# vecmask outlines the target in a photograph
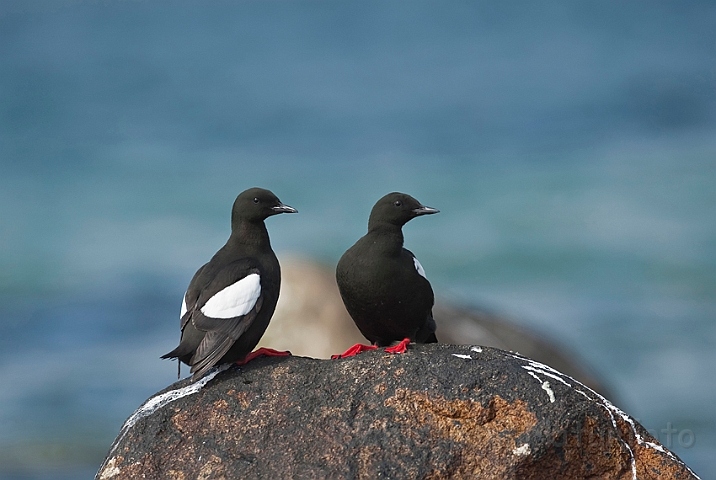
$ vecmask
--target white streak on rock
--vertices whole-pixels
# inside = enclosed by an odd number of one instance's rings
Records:
[[[513,354],[512,356],[517,359],[529,363],[521,368],[528,370],[528,373],[539,380],[532,372],[536,372],[550,377],[560,381],[588,399],[595,402],[606,410],[609,415],[614,428],[618,434],[619,430],[614,414],[617,414],[624,421],[629,424],[635,439],[639,445],[656,450],[665,454],[675,461],[683,465],[695,478],[699,478],[687,465],[680,461],[670,452],[659,445],[645,440],[637,431],[634,421],[624,412],[614,405],[601,395],[577,380],[562,373],[548,366],[522,356]],[[632,475],[633,479],[637,480],[636,460],[633,451],[626,441],[618,437],[621,442],[628,451],[630,455]],[[568,379],[576,385],[573,388],[564,378]]]
[[[595,401],[607,410],[614,428],[617,433],[619,432],[617,424],[612,412],[604,402],[608,403],[605,398],[595,392],[574,379],[548,366],[530,359],[516,355],[511,355],[515,358],[529,363],[522,366],[528,373],[535,372],[557,380],[581,394],[590,400]],[[636,460],[633,451],[626,441],[618,435],[620,441],[629,453],[633,480],[637,480]],[[582,387],[588,390],[603,401],[601,403],[596,399],[591,397],[578,388],[574,387],[563,378],[565,377]]]
[[[525,456],[530,455],[531,452],[530,447],[528,443],[526,443],[522,445],[513,449],[512,454],[518,456]]]
[[[541,383],[541,388],[546,391],[549,397],[551,403],[554,403],[556,399],[554,393],[550,387],[549,381],[545,381]]]
[[[562,383],[568,387],[572,388],[572,385],[559,376],[544,370],[540,368],[537,368],[531,365],[522,366],[525,370],[532,371],[549,377]]]
[[[534,378],[539,382],[542,383],[542,380],[534,373],[530,371],[528,371],[528,374]]]
[[[482,348],[478,346],[472,346],[470,349],[470,350],[478,353],[482,353]]]
[[[620,416],[622,419],[630,425],[636,440],[639,444],[656,450],[665,454],[675,461],[682,463],[677,459],[673,453],[663,448],[663,446],[644,440],[642,436],[637,431],[636,426],[632,418],[627,415],[627,414],[596,392],[595,392],[588,387],[584,387],[588,389],[598,397],[606,407],[606,408]],[[694,477],[699,478],[686,464],[683,464],[686,468]]]
[[[550,387],[549,382],[544,381],[540,378],[532,371],[523,366],[525,368],[529,371],[527,373],[534,378],[541,384],[541,388],[546,391],[549,397],[551,403],[554,403],[556,399],[554,393]],[[544,373],[543,371],[539,373]]]
[[[110,457],[125,435],[139,420],[152,414],[157,410],[166,405],[186,396],[196,393],[217,375],[228,368],[233,364],[224,364],[220,366],[212,368],[207,374],[197,381],[181,388],[162,393],[151,398],[138,408],[125,422],[121,429],[117,439],[108,455]],[[104,470],[104,465],[100,470]]]
[[[452,354],[453,356],[464,359],[470,359],[471,361],[472,357],[470,355],[458,354]]]
[[[197,381],[179,389],[169,391],[151,398],[147,401],[129,417],[123,426],[122,430],[130,428],[140,419],[145,417],[162,407],[172,402],[184,397],[198,392],[202,388],[219,373],[227,369],[232,364],[225,364],[209,372],[203,377]]]

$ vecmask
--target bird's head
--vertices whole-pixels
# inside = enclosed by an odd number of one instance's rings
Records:
[[[232,224],[239,224],[242,220],[252,222],[262,221],[271,216],[282,213],[297,213],[296,209],[282,203],[271,191],[260,188],[251,188],[238,195],[233,205],[232,214]]]
[[[394,192],[386,195],[379,200],[372,209],[369,220],[369,231],[373,225],[385,223],[401,227],[410,220],[418,216],[439,213],[439,210],[422,205],[418,200],[405,193]]]

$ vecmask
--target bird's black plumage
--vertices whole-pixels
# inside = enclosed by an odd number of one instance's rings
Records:
[[[436,326],[432,313],[434,294],[420,264],[412,253],[403,247],[404,241],[402,226],[410,220],[421,215],[439,213],[436,209],[424,206],[410,195],[394,192],[380,199],[372,209],[368,224],[368,233],[357,241],[339,260],[336,271],[336,277],[340,293],[347,310],[363,335],[374,345],[383,346],[408,338],[413,342],[428,343],[437,342],[435,334]]]
[[[234,362],[244,359],[258,343],[269,323],[278,300],[281,280],[279,263],[272,249],[264,220],[270,216],[282,213],[296,213],[295,209],[285,205],[269,190],[253,188],[240,193],[233,204],[231,222],[231,234],[225,245],[204,265],[194,275],[185,294],[181,316],[181,339],[178,347],[161,358],[177,358],[182,362],[191,366],[192,379],[196,380],[214,365]]]

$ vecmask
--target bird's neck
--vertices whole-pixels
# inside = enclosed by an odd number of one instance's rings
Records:
[[[246,221],[241,221],[233,224],[231,235],[227,243],[231,243],[246,246],[255,247],[260,250],[270,250],[271,248],[268,232],[263,221],[254,222]]]
[[[404,239],[401,227],[387,223],[374,223],[369,226],[368,236],[375,241],[374,245],[381,249],[382,252],[389,255],[400,255],[404,244]]]

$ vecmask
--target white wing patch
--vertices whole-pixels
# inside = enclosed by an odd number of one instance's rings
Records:
[[[183,296],[181,308],[180,319],[184,317],[184,316],[187,312],[186,297],[186,292],[184,296]]]
[[[253,273],[243,278],[235,283],[224,288],[209,299],[201,309],[201,312],[206,316],[212,318],[226,319],[246,315],[255,305],[261,293],[260,278],[258,274]]]
[[[413,257],[414,263],[414,265],[418,273],[422,276],[427,279],[425,272],[422,266],[416,257]]]

